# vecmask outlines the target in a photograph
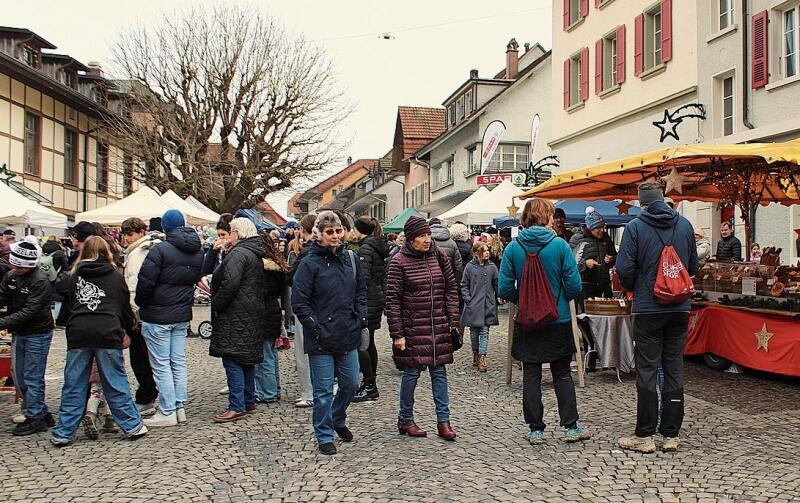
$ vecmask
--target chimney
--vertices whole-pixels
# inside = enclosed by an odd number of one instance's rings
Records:
[[[475,79],[479,78],[479,71],[476,69],[471,69],[469,74],[469,78],[471,79]]]
[[[94,76],[104,77],[104,73],[102,67],[98,61],[92,61],[87,64],[90,70],[86,74]]]
[[[524,47],[525,53],[529,52],[530,48],[530,43],[525,42]]]
[[[519,45],[513,37],[507,45],[506,58],[506,72],[505,79],[516,79],[518,72],[519,60],[518,51]]]

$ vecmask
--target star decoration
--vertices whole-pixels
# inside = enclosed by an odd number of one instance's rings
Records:
[[[16,174],[8,170],[7,164],[2,164],[0,167],[0,181],[9,186],[9,181],[16,177]]]
[[[620,203],[615,206],[618,210],[620,215],[628,215],[629,210],[630,210],[633,206],[624,201],[621,201]]]
[[[512,204],[511,205],[507,207],[508,212],[508,216],[511,218],[515,218],[517,213],[519,209],[512,200]]]
[[[660,135],[660,142],[664,142],[666,138],[670,136],[679,141],[680,139],[677,132],[677,126],[681,124],[682,120],[680,119],[675,120],[669,112],[670,111],[665,109],[664,114],[664,118],[660,121],[654,121],[653,124],[661,130]]]
[[[767,330],[766,321],[762,327],[761,331],[753,334],[758,340],[757,344],[756,351],[758,351],[763,348],[765,352],[768,352],[768,346],[769,340],[775,335]]]
[[[682,185],[687,177],[680,174],[677,170],[677,168],[673,168],[669,175],[662,177],[662,180],[666,182],[666,186],[665,195],[673,191],[682,194]]]

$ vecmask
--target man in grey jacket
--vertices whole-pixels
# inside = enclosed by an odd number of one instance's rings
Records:
[[[435,243],[445,254],[450,260],[457,281],[460,283],[464,265],[456,242],[451,238],[450,231],[441,222],[438,218],[433,218],[428,221],[431,231],[431,236]]]

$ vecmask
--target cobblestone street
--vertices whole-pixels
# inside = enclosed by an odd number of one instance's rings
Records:
[[[310,410],[292,407],[297,394],[293,352],[280,353],[284,399],[277,404],[260,405],[257,414],[242,421],[217,426],[210,419],[226,407],[226,398],[217,392],[226,384],[220,360],[207,356],[208,342],[197,338],[188,340],[190,395],[187,426],[153,430],[140,441],[127,442],[112,434],[91,442],[80,431],[76,443],[60,450],[50,445],[49,434],[12,438],[10,418],[17,410],[8,396],[0,398],[3,473],[0,479],[0,501],[277,501],[738,501],[797,501],[800,497],[800,387],[797,382],[767,376],[737,375],[711,371],[697,361],[687,362],[687,409],[681,449],[678,453],[645,455],[622,452],[616,446],[616,438],[633,432],[635,413],[635,385],[632,374],[619,383],[613,371],[588,374],[586,387],[577,391],[582,423],[595,434],[590,442],[569,445],[561,441],[550,377],[545,372],[546,444],[533,448],[523,437],[526,430],[521,411],[521,372],[516,369],[511,387],[504,384],[505,324],[492,330],[488,374],[479,374],[472,368],[468,346],[457,354],[457,362],[449,368],[452,424],[460,436],[455,443],[444,442],[436,437],[429,378],[423,376],[417,391],[417,422],[431,434],[426,440],[398,436],[395,428],[399,375],[389,357],[389,340],[385,329],[379,332],[379,385],[382,397],[375,403],[351,405],[349,424],[356,437],[352,444],[338,444],[339,454],[333,457],[318,455],[310,423]],[[55,334],[47,375],[47,402],[54,412],[59,403],[65,347],[62,331]],[[208,315],[205,309],[198,308],[194,326]]]

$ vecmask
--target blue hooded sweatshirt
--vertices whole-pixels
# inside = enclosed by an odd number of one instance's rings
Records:
[[[522,230],[519,236],[506,247],[501,264],[498,283],[499,297],[517,303],[519,296],[519,286],[521,282],[527,252],[541,252],[539,257],[550,284],[554,298],[558,295],[558,305],[559,317],[556,323],[567,323],[572,320],[568,302],[574,298],[582,291],[582,284],[576,261],[567,242],[562,239],[556,239],[556,233],[545,227],[534,226]]]
[[[690,276],[694,276],[698,270],[698,259],[693,227],[690,222],[661,201],[657,201],[642,210],[638,217],[627,224],[621,242],[616,263],[617,272],[623,288],[633,292],[633,301],[632,312],[642,314],[672,312],[690,312],[691,300],[676,304],[664,304],[657,301],[653,294],[657,270],[664,245],[672,244],[680,259]]]

